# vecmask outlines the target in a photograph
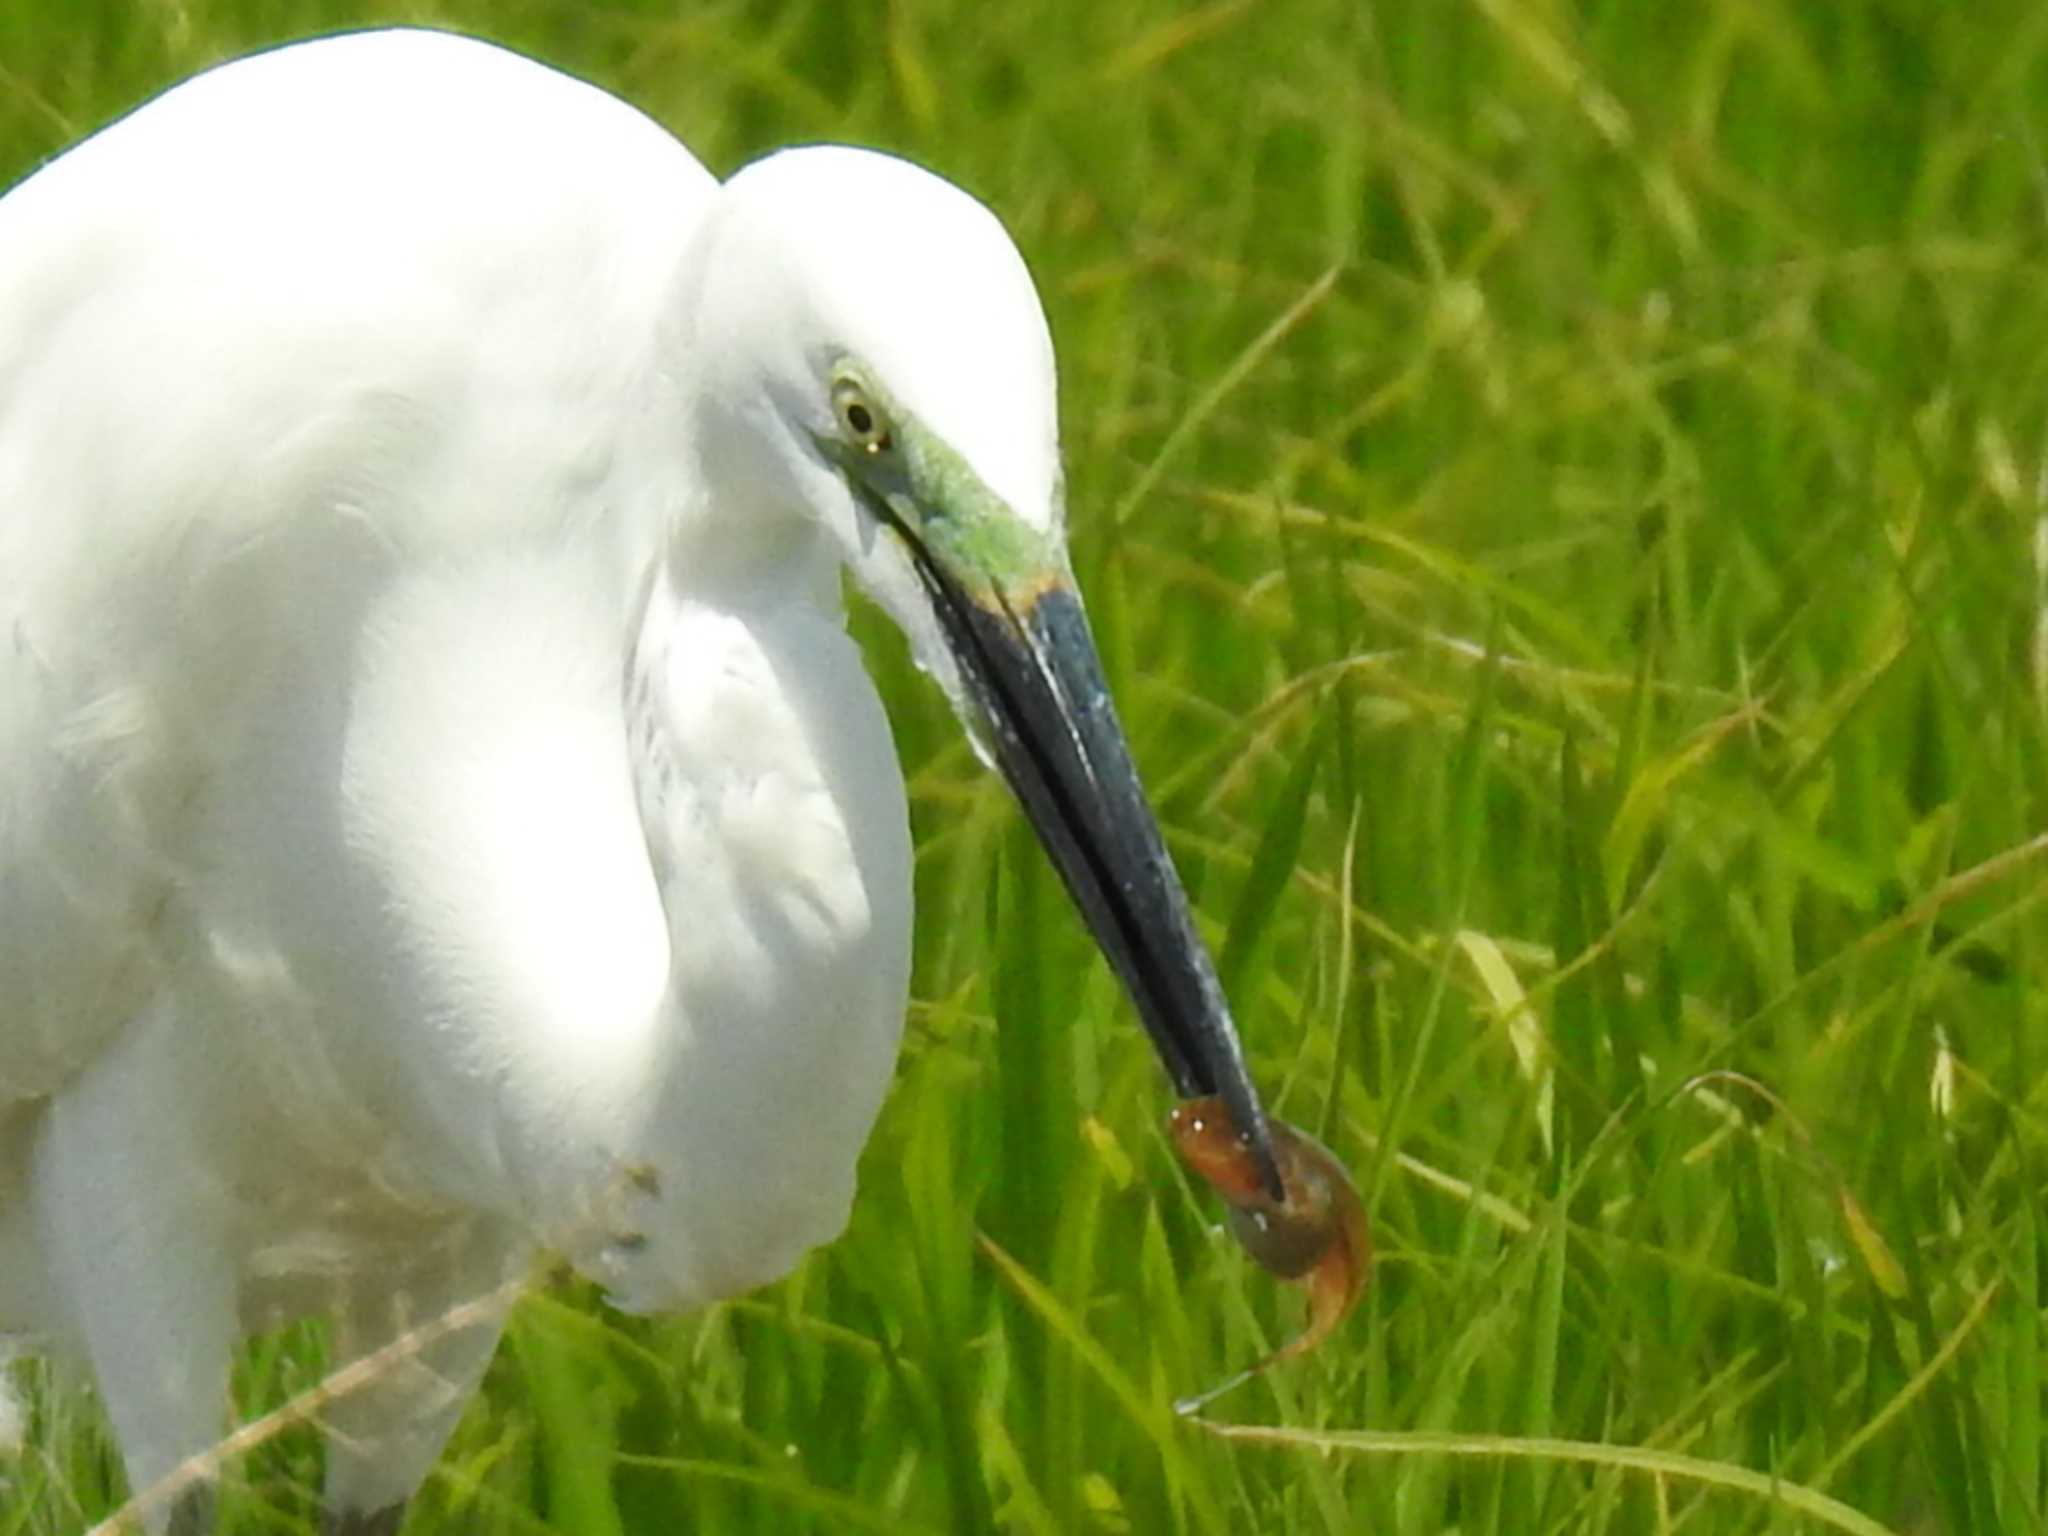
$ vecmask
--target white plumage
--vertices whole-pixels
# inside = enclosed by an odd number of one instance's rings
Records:
[[[399,31],[315,41],[207,73],[81,145],[0,199],[0,1328],[34,1331],[90,1359],[140,1491],[217,1437],[225,1360],[242,1329],[333,1308],[346,1357],[517,1272],[537,1243],[561,1247],[631,1308],[692,1306],[770,1280],[845,1221],[856,1159],[891,1073],[907,989],[911,872],[903,791],[880,704],[840,621],[840,568],[894,616],[1035,818],[1185,1091],[1251,1092],[1184,906],[1130,775],[1065,573],[1051,345],[1028,275],[995,219],[969,197],[896,159],[830,147],[774,155],[721,187],[661,128],[599,91],[482,43]],[[332,1407],[328,1501],[336,1528],[391,1530],[495,1343],[489,1322],[442,1338],[419,1363]],[[198,1528],[199,1498],[151,1513]]]

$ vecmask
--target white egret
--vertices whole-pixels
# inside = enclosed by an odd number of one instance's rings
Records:
[[[1227,1011],[1120,737],[1065,556],[1052,346],[1029,275],[995,218],[964,192],[895,158],[837,146],[776,153],[719,185],[655,123],[600,91],[478,41],[400,30],[308,42],[207,72],[69,151],[0,199],[0,1328],[31,1331],[90,1360],[136,1489],[149,1489],[218,1437],[229,1351],[245,1327],[331,1310],[342,1358],[371,1350],[557,1246],[631,1309],[688,1307],[762,1284],[839,1231],[897,1048],[908,970],[911,870],[903,787],[879,701],[841,624],[840,569],[892,616],[1023,804],[1184,1095],[1221,1093],[1272,1183],[1271,1146]],[[329,1529],[391,1532],[495,1345],[495,1317],[438,1338],[415,1365],[329,1406]],[[207,1500],[190,1488],[148,1515],[153,1529],[200,1530]]]

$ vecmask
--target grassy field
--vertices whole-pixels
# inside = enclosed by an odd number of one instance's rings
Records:
[[[1504,0],[622,5],[0,2],[0,182],[172,79],[228,54],[351,21],[435,19],[492,35],[613,88],[664,121],[721,173],[782,142],[843,137],[907,152],[996,206],[1036,270],[1060,349],[1075,558],[1134,740],[1271,1097],[1358,1171],[1380,1256],[1361,1312],[1320,1353],[1223,1398],[1198,1425],[1170,1406],[1293,1331],[1301,1304],[1247,1265],[1159,1133],[1168,1095],[1143,1040],[1014,811],[880,621],[860,615],[912,779],[921,911],[910,1039],[848,1235],[768,1292],[686,1319],[622,1321],[576,1282],[537,1284],[408,1531],[1025,1533],[2026,1532],[2048,1502],[2043,1293],[2048,1283],[2048,777],[2039,535],[2048,434],[2048,9],[2032,2]],[[32,1375],[27,1447],[1,1469],[0,1536],[76,1534],[123,1496],[95,1410]],[[232,1473],[223,1530],[245,1536],[310,1529],[320,1452],[303,1428],[269,1439]],[[244,1416],[279,1406],[324,1368],[312,1329],[252,1346],[236,1384]]]

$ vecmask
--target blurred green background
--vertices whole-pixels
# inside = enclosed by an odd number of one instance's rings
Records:
[[[953,177],[1000,211],[1035,269],[1058,341],[1076,563],[1139,756],[1279,1112],[1326,1137],[1367,1190],[1381,1257],[1361,1313],[1318,1352],[1218,1401],[1209,1418],[1281,1427],[1274,1444],[1221,1439],[1170,1408],[1293,1332],[1301,1304],[1246,1264],[1165,1147],[1159,1071],[1014,811],[881,621],[859,614],[911,775],[922,903],[910,1039],[848,1235],[770,1291],[692,1318],[622,1321],[575,1282],[538,1285],[407,1529],[501,1532],[2013,1532],[2043,1528],[2045,806],[2042,465],[2048,422],[2048,6],[1896,0],[1221,0],[1217,3],[505,4],[339,8],[304,0],[0,1],[0,183],[179,77],[240,51],[345,25],[429,21],[487,35],[611,88],[668,125],[720,174],[781,143],[842,138],[899,150]],[[28,1444],[1,1468],[0,1533],[76,1533],[118,1505],[123,1489],[95,1409],[34,1367]],[[230,1533],[310,1530],[320,1452],[298,1429],[241,1460],[222,1507]],[[311,1325],[253,1345],[236,1382],[243,1415],[271,1409],[320,1377],[322,1334]]]

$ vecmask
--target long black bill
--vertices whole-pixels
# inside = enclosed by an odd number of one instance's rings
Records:
[[[994,609],[972,599],[914,543],[918,567],[985,724],[997,762],[1106,956],[1118,974],[1178,1092],[1184,1097],[1220,1095],[1257,1159],[1273,1196],[1283,1193],[1267,1124],[1209,954],[1196,933],[1185,894],[1131,759],[1079,598],[1065,582],[1051,582],[1018,606],[996,593]]]

